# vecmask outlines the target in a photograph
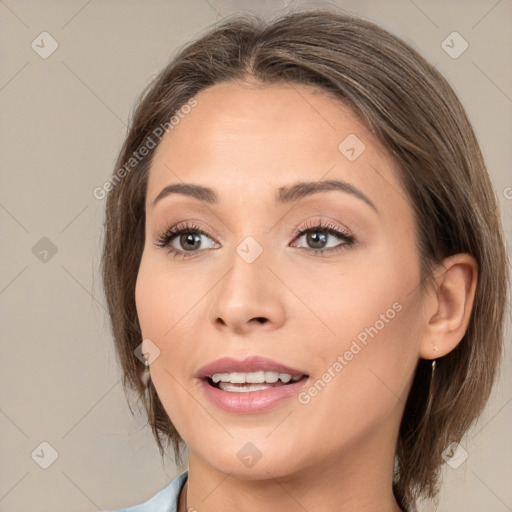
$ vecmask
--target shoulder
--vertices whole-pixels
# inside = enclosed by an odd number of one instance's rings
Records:
[[[149,499],[143,503],[118,510],[104,511],[105,512],[177,512],[177,508],[179,496],[188,476],[188,471],[186,471],[177,477],[167,486]]]

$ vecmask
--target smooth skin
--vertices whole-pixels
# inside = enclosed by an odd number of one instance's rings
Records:
[[[161,140],[149,172],[146,207],[146,241],[136,285],[136,305],[143,336],[154,341],[161,354],[151,365],[151,377],[165,410],[189,447],[187,506],[201,512],[251,512],[400,511],[392,492],[392,471],[399,424],[418,358],[441,358],[460,342],[468,325],[477,278],[476,265],[471,255],[453,255],[437,268],[435,283],[426,293],[421,290],[415,223],[408,197],[397,177],[391,157],[361,121],[343,104],[316,88],[293,84],[219,83],[197,94],[197,105]],[[224,355],[240,359],[253,355],[263,356],[307,372],[313,384],[348,350],[358,334],[374,325],[397,302],[402,309],[305,405],[294,396],[262,414],[235,414],[217,409],[204,396],[195,373],[206,364]],[[275,204],[276,190],[298,181],[345,180],[369,199],[376,209],[356,195],[340,190],[323,191],[286,204]],[[163,188],[175,183],[190,183],[213,188],[219,199],[216,204],[174,193],[152,204]],[[186,236],[175,236],[167,247],[157,247],[160,236],[174,225],[190,222],[207,233],[191,244]],[[295,229],[315,226],[320,218],[353,236],[353,245],[321,229],[296,237]],[[264,251],[253,263],[247,263],[235,250],[250,235]],[[352,133],[366,146],[360,156],[351,162],[338,147]],[[261,459],[249,468],[236,455],[250,441],[261,451]],[[179,510],[186,510],[183,492]],[[323,254],[313,252],[325,246]]]

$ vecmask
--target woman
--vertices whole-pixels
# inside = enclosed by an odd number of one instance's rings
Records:
[[[241,510],[414,511],[419,498],[436,496],[441,465],[457,454],[459,440],[486,404],[500,360],[508,274],[502,232],[494,194],[474,132],[457,97],[443,77],[407,44],[370,22],[324,10],[292,13],[267,24],[247,16],[231,18],[180,51],[142,95],[108,188],[102,272],[116,348],[123,369],[125,388],[138,392],[162,455],[171,443],[178,464],[185,444],[188,448],[188,469],[150,500],[128,511]]]

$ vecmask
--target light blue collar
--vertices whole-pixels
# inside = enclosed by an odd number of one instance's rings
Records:
[[[167,486],[145,502],[143,503],[126,508],[106,512],[178,512],[178,502],[180,493],[188,477],[188,471],[186,471],[177,477]]]

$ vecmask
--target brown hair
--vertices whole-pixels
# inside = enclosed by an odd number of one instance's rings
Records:
[[[166,124],[176,111],[200,91],[216,83],[229,81],[284,82],[316,86],[350,107],[390,151],[414,212],[417,229],[417,242],[421,256],[422,286],[430,278],[433,266],[452,254],[469,253],[478,264],[478,281],[474,305],[467,331],[456,349],[438,360],[435,375],[431,382],[430,361],[419,360],[402,419],[397,445],[393,491],[401,507],[413,507],[417,498],[436,496],[443,449],[460,439],[481,412],[489,395],[501,359],[504,309],[507,298],[508,268],[496,198],[473,130],[461,104],[449,84],[429,63],[407,44],[375,24],[350,15],[318,10],[289,13],[267,23],[255,16],[244,14],[229,18],[181,50],[141,95],[115,169],[120,169],[142,147],[157,127]],[[108,188],[102,262],[102,274],[116,349],[122,367],[124,391],[135,390],[142,401],[162,456],[164,452],[163,441],[172,442],[177,462],[181,460],[182,440],[163,407],[150,380],[148,397],[139,378],[144,368],[133,352],[143,339],[136,312],[134,290],[144,244],[146,184],[154,148],[131,169],[116,175],[117,181]]]

